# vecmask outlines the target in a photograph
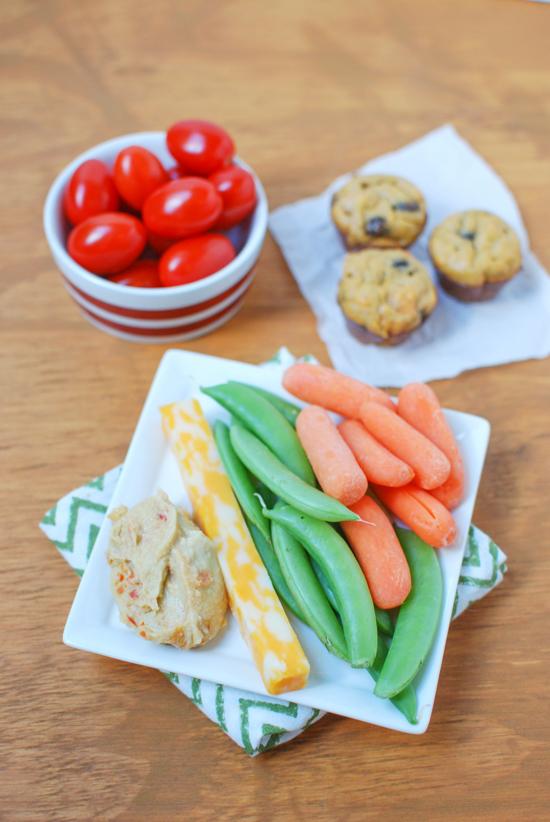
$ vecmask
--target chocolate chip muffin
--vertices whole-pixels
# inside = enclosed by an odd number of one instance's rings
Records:
[[[431,315],[437,304],[437,292],[426,268],[409,252],[398,249],[370,249],[346,254],[344,259],[343,271],[338,290],[338,301],[346,320],[349,331],[362,342],[390,345],[402,342]]]
[[[413,243],[424,227],[426,220],[426,205],[422,194],[413,184],[402,178],[389,175],[356,175],[334,194],[331,209],[331,216],[347,247],[351,250],[370,247],[382,248],[397,247],[406,247]]]
[[[444,220],[432,233],[429,243],[429,250],[442,286],[449,294],[463,301],[475,301],[491,299],[521,268],[521,252],[518,237],[510,226],[497,216],[486,211],[469,210],[452,215]]]

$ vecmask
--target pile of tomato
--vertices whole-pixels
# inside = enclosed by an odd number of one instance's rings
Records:
[[[233,162],[235,147],[231,136],[218,125],[203,120],[184,120],[171,125],[166,134],[167,147],[176,164],[166,169],[154,154],[141,146],[133,145],[123,149],[117,156],[112,170],[97,158],[85,161],[74,172],[64,193],[63,207],[66,218],[73,227],[68,236],[66,249],[72,258],[90,272],[121,284],[137,287],[168,287],[190,283],[211,275],[228,264],[236,255],[233,245],[224,232],[247,218],[256,206],[256,191],[253,176]]]

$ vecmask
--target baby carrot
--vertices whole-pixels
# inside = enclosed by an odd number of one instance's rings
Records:
[[[370,433],[395,455],[407,463],[414,471],[417,484],[422,488],[429,490],[442,484],[448,479],[450,472],[450,463],[446,456],[432,442],[403,419],[376,402],[366,402],[361,406],[360,413],[361,420]]]
[[[338,427],[340,433],[352,452],[370,482],[391,487],[397,487],[405,485],[413,480],[414,473],[411,467],[393,454],[373,437],[360,422],[353,420],[345,420]]]
[[[456,524],[450,512],[431,494],[411,484],[403,488],[386,488],[379,486],[374,487],[375,493],[386,507],[422,539],[433,547],[438,548],[447,546],[453,543],[457,533]]]
[[[352,452],[344,440],[327,412],[318,406],[308,406],[300,411],[296,424],[297,434],[323,491],[348,506],[359,501],[366,493],[368,483]]]
[[[457,442],[446,419],[436,395],[430,387],[422,383],[410,383],[400,390],[398,401],[398,414],[434,443],[447,457],[451,465],[451,470],[448,479],[440,486],[432,490],[433,495],[438,499],[448,508],[452,509],[460,503],[464,494],[464,466]]]
[[[444,505],[448,510],[452,510],[458,506],[462,500],[464,495],[464,476],[460,477],[451,473],[449,479],[439,487],[432,489],[430,493]]]
[[[400,606],[409,594],[411,587],[410,571],[404,554],[391,523],[377,503],[367,495],[361,501],[351,506],[352,510],[361,517],[361,521],[341,524],[348,543],[352,549],[365,575],[375,605],[383,609],[389,609]]]
[[[283,385],[286,390],[303,401],[323,407],[329,410],[351,418],[358,418],[362,403],[369,400],[380,403],[392,411],[395,407],[389,396],[383,391],[326,367],[309,363],[296,363],[286,370],[283,377]]]

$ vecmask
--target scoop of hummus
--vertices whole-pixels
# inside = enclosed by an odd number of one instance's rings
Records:
[[[111,583],[122,621],[144,638],[159,643],[167,643],[185,649],[202,645],[214,638],[224,625],[227,608],[227,596],[214,545],[182,509],[176,508],[164,492],[161,491],[130,509],[121,506],[110,513],[113,523],[107,556],[111,569]]]

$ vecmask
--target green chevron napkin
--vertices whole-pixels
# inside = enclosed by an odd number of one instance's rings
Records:
[[[256,694],[203,680],[169,672],[161,672],[205,714],[250,755],[256,755],[292,739],[324,715],[321,711],[276,698]],[[82,575],[92,551],[122,467],[118,466],[65,496],[43,517],[40,527],[76,573]],[[501,581],[506,570],[506,556],[488,536],[472,525],[470,531],[455,601],[453,618],[459,615],[473,602],[484,596]],[[286,349],[282,349],[265,367],[279,367],[295,361]]]

